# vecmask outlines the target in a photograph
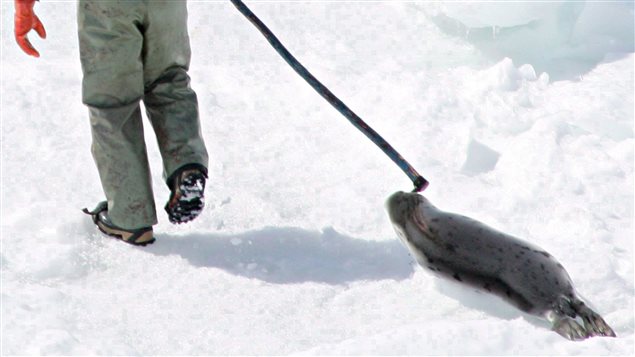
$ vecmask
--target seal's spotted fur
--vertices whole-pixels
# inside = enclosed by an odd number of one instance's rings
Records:
[[[613,331],[600,316],[585,305],[577,296],[570,278],[562,265],[550,254],[538,247],[498,231],[467,217],[438,210],[424,197],[415,193],[396,192],[387,202],[388,213],[398,235],[409,249],[419,264],[441,277],[455,280],[501,297],[527,313],[547,318],[552,324],[555,331],[568,339],[579,340],[592,336],[615,336]],[[575,321],[578,316],[582,319],[584,326]]]

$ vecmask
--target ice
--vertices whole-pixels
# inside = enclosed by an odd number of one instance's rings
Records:
[[[432,6],[422,6],[425,12],[435,15],[431,18],[446,32],[466,39],[473,44],[488,57],[496,59],[507,57],[518,63],[530,63],[540,72],[548,72],[555,79],[576,79],[607,58],[615,58],[634,51],[635,41],[635,30],[633,22],[635,6],[632,1],[522,1],[471,2],[473,3],[444,1]]]
[[[476,2],[464,2],[440,1],[439,11],[447,16],[459,21],[469,28],[496,27],[510,27],[526,25],[536,21],[542,20],[550,16],[564,6],[567,1],[530,1],[516,2],[509,1],[487,2],[482,1]]]

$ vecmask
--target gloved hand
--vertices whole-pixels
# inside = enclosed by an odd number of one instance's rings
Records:
[[[35,14],[33,10],[35,0],[15,0],[15,15],[14,19],[15,29],[15,37],[18,44],[26,54],[36,57],[39,57],[39,53],[32,45],[27,37],[27,35],[33,28],[41,38],[46,38],[46,32],[43,25],[39,19]]]

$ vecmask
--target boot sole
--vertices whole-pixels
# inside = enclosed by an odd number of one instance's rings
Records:
[[[180,224],[190,222],[199,216],[204,207],[204,188],[205,176],[201,173],[196,172],[189,175],[180,183],[178,192],[174,193],[164,208],[168,214],[169,221],[174,224]]]
[[[123,234],[119,231],[113,229],[104,225],[99,221],[96,224],[98,229],[103,233],[108,236],[122,241],[131,245],[140,246],[144,247],[155,242],[156,240],[153,236],[153,232],[151,229],[147,231],[140,233],[136,238],[132,238],[136,234],[130,234],[130,236],[126,239]]]
[[[153,236],[153,231],[151,227],[149,227],[131,231],[127,231],[122,229],[110,226],[100,220],[100,213],[107,211],[107,207],[106,202],[101,202],[94,211],[90,211],[86,208],[82,209],[84,213],[90,215],[94,223],[101,232],[110,237],[115,238],[129,244],[137,246],[145,246],[154,243],[156,239]]]

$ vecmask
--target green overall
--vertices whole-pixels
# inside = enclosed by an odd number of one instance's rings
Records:
[[[201,133],[196,95],[190,86],[190,79],[187,73],[190,60],[190,50],[187,29],[187,9],[185,0],[107,0],[80,0],[78,7],[78,25],[80,54],[83,73],[82,94],[84,104],[88,106],[92,135],[92,153],[98,169],[102,186],[108,202],[108,213],[113,223],[122,228],[133,229],[151,226],[157,223],[157,219],[144,137],[140,101],[142,100],[158,141],[163,163],[163,177],[167,180],[179,167],[190,164],[208,165],[208,156]]]

